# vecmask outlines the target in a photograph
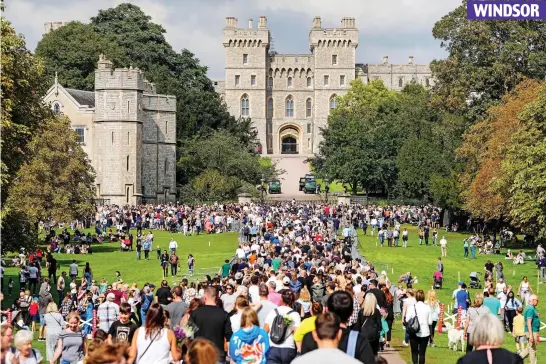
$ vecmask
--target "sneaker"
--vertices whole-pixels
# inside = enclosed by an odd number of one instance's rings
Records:
[[[431,347],[435,347],[435,344],[433,343],[430,344]]]
[[[402,342],[403,346],[407,347],[410,345],[404,341]]]

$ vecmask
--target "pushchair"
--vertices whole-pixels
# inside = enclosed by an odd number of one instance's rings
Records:
[[[478,272],[471,272],[469,276],[470,279],[469,288],[477,289],[481,289],[482,287],[481,282],[479,278],[480,273]]]
[[[433,276],[434,282],[434,289],[441,289],[442,287],[443,280],[443,276],[440,274],[436,274],[436,272]]]

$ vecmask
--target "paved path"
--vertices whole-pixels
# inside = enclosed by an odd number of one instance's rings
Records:
[[[277,163],[277,167],[286,171],[280,176],[282,192],[282,195],[291,196],[306,196],[303,192],[299,191],[299,178],[305,176],[310,170],[309,164],[304,162],[307,158],[306,156],[296,155],[273,155],[271,157],[274,162]]]
[[[382,357],[387,361],[388,364],[406,364],[406,363],[396,349],[392,347],[384,349],[386,350],[378,355]]]

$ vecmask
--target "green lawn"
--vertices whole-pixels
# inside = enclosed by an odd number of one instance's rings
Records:
[[[419,246],[416,227],[408,227],[409,233],[409,243],[407,248],[390,248],[385,245],[382,249],[379,245],[377,236],[370,237],[370,228],[366,237],[360,229],[359,234],[361,252],[367,259],[377,264],[376,269],[381,270],[384,263],[388,265],[388,276],[393,284],[397,282],[400,275],[408,271],[417,277],[418,283],[413,286],[417,289],[423,289],[426,293],[431,287],[432,281],[431,277],[436,269],[437,259],[441,254],[439,247],[431,246]],[[444,234],[448,242],[447,258],[442,259],[444,266],[444,288],[437,291],[441,302],[447,304],[453,303],[451,297],[453,290],[457,288],[458,277],[459,273],[462,281],[468,284],[468,274],[473,271],[483,272],[485,263],[489,258],[495,263],[500,260],[503,264],[507,283],[513,285],[516,291],[523,275],[527,275],[532,285],[533,290],[537,293],[537,270],[534,262],[529,262],[523,265],[514,266],[508,260],[504,260],[504,255],[478,255],[476,260],[464,258],[463,241],[468,235],[457,233],[445,233],[445,230],[439,231],[439,240]],[[427,349],[426,362],[432,364],[454,363],[463,353],[447,350],[447,334],[436,334],[435,339],[436,347]],[[404,336],[404,332],[400,321],[396,321],[393,326],[393,342],[406,362],[411,362],[411,351],[400,344]],[[515,352],[515,346],[511,337],[507,335],[504,347]],[[546,358],[546,345],[542,343],[539,347],[538,358]],[[546,303],[542,299],[537,310],[546,314]],[[546,292],[546,285],[539,285],[540,296],[544,297],[543,292]],[[471,290],[472,295],[480,290]],[[528,254],[535,254],[529,250]],[[546,333],[542,333],[543,338]]]
[[[82,270],[86,262],[89,262],[93,272],[93,278],[99,281],[104,278],[109,282],[113,282],[117,269],[121,272],[124,281],[130,284],[136,282],[140,287],[147,282],[154,283],[158,287],[162,279],[162,270],[154,250],[150,256],[150,260],[137,260],[135,251],[131,252],[120,252],[118,243],[105,243],[103,244],[93,244],[93,254],[82,255],[66,254],[55,254],[56,259],[61,265],[61,271],[68,271],[68,266],[75,259]],[[196,258],[195,267],[196,274],[201,268],[205,271],[212,271],[206,268],[220,267],[224,260],[232,257],[237,247],[237,233],[205,234],[184,237],[183,234],[175,234],[159,231],[154,231],[155,238],[154,249],[159,245],[162,249],[167,249],[171,237],[175,238],[179,246],[177,253],[181,259],[182,272],[187,274],[186,257],[191,253]],[[18,268],[6,268],[4,280],[6,287],[3,291],[6,303],[5,307],[10,307],[17,294],[19,285],[18,278]],[[10,276],[14,281],[14,294],[9,298],[7,290],[7,283]],[[45,357],[45,343],[36,340],[33,344]],[[57,302],[57,293],[54,285],[52,285],[52,294]],[[176,279],[168,277],[169,281]],[[38,338],[37,332],[34,338]],[[201,279],[204,277],[195,277]]]

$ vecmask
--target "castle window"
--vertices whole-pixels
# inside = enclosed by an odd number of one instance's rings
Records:
[[[235,77],[235,86],[239,86],[240,81],[240,77],[241,76],[237,75]]]
[[[127,132],[127,145],[130,145],[130,132]]]
[[[243,64],[246,65],[248,64],[248,54],[243,54]]]
[[[272,119],[274,110],[273,105],[273,99],[271,98],[270,97],[267,101],[267,117]]]
[[[326,75],[324,77],[324,86],[327,87],[329,86],[329,77],[330,76]]]
[[[399,78],[398,86],[401,87],[403,87],[404,82],[403,79],[404,78]]]
[[[312,131],[312,127],[311,123],[308,123],[307,126],[307,132],[309,135]]]
[[[332,95],[330,99],[330,110],[336,109],[337,105],[336,95]]]
[[[273,87],[273,77],[269,77],[268,80],[268,87],[271,88]]]
[[[169,160],[165,159],[164,164],[164,173],[167,174],[168,170],[168,161]]]
[[[340,87],[345,87],[345,75],[340,75]]]
[[[312,102],[311,98],[308,98],[306,101],[306,117],[311,117],[312,115]]]
[[[126,170],[129,171],[129,164],[130,158],[128,155],[126,158]]]
[[[78,141],[78,143],[83,144],[85,144],[85,127],[76,126],[72,128],[75,131],[79,138]]]
[[[61,107],[60,103],[57,102],[53,104],[53,109],[52,109],[54,114],[57,115],[61,113]]]
[[[332,64],[333,66],[337,65],[337,55],[332,55]]]
[[[294,115],[294,102],[292,96],[288,96],[286,99],[286,117],[293,117]]]
[[[251,75],[251,86],[256,86],[256,77],[255,75]]]
[[[307,86],[308,88],[312,87],[312,81],[311,77],[307,77]]]
[[[430,85],[430,80],[431,79],[427,78],[425,80],[425,84],[428,88]]]
[[[114,145],[114,133],[112,130],[111,135],[111,145]]]
[[[244,94],[242,98],[241,99],[241,116],[245,116],[248,117],[249,115],[249,100],[248,95]]]
[[[288,77],[287,82],[287,87],[292,87],[292,81],[293,81],[292,77]]]

